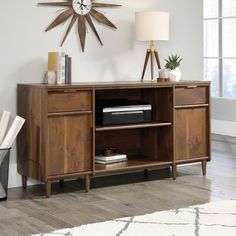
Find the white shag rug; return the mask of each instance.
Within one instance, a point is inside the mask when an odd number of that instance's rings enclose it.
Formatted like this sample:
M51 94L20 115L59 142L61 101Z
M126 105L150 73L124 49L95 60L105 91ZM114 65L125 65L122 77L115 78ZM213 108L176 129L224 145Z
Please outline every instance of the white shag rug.
M51 233L39 234L36 236L150 236L217 236L236 236L236 200L225 201L213 202L202 205L191 206L187 208L157 212L150 214L132 217L127 217L105 222L85 225L69 229L58 230Z

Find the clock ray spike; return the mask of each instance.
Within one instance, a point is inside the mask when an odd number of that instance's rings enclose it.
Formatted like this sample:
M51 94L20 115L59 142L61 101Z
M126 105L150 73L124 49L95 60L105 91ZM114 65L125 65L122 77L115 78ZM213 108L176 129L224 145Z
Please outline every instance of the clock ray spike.
M122 5L113 4L99 3L93 2L92 5L92 7L121 7Z
M90 14L98 21L103 24L116 29L118 28L107 18L101 13L95 10L96 9L91 9Z
M72 16L74 12L71 8L63 12L59 15L57 17L47 28L45 31L47 32L48 31L52 29L65 21L71 16Z
M66 6L70 7L71 5L71 3L67 1L68 2L54 2L42 3L38 3L38 5L47 6L60 6L65 7Z
M62 47L66 39L74 24L78 17L78 15L74 14L69 25L64 37L62 41L61 46Z
M85 48L86 32L86 24L85 17L84 15L80 15L79 18L78 30L80 39L81 46L83 53Z
M95 27L89 14L88 14L85 16L87 21L95 34L101 45L103 46L102 40L101 39Z

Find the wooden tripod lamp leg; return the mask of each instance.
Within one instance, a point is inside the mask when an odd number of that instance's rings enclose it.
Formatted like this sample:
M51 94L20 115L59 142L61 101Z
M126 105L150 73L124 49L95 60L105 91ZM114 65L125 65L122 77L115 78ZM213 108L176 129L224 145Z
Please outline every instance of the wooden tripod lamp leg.
M153 64L154 58L154 53L152 50L150 54L151 62L151 80L153 83L154 79L154 62Z
M149 60L150 52L151 51L147 50L145 59L143 71L141 79L142 83L143 81L146 70L148 61Z
M154 53L158 67L158 69L161 69L161 67L158 53L155 49Z

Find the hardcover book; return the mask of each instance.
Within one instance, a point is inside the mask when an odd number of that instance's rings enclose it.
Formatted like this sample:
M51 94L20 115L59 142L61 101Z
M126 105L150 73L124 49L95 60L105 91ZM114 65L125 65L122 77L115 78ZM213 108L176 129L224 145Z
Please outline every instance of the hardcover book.
M95 162L101 164L109 164L116 163L120 162L127 161L127 155L125 154L114 154L116 155L109 156L105 156L101 155L95 156Z

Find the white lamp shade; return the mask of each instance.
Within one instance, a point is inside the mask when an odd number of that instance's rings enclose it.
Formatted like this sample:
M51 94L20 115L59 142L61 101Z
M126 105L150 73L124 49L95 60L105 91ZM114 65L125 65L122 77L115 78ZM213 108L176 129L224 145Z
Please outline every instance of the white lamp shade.
M136 39L142 41L149 41L154 40L152 41L161 40L169 40L169 13L167 12L139 12L135 13L135 27Z

